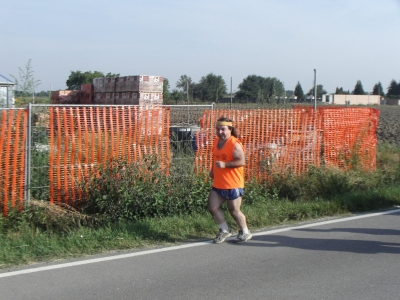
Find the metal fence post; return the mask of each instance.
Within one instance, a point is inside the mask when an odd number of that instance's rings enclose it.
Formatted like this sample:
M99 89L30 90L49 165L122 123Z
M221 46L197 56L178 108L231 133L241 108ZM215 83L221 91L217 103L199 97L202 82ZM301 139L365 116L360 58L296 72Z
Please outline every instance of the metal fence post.
M31 117L31 113L32 107L30 102L27 109L28 113L26 132L27 139L26 137L25 158L25 163L26 161L25 170L25 201L24 205L26 205L30 200L31 177L31 123L32 119Z
M6 99L7 102L6 107L9 108L10 108L10 95L9 86L7 86L6 89L6 97L7 101Z

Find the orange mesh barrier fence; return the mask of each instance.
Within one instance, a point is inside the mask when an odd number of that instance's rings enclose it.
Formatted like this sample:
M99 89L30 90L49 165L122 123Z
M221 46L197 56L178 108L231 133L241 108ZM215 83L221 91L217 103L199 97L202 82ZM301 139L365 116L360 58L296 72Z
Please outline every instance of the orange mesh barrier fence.
M365 169L373 169L376 165L376 150L377 140L376 131L378 124L379 110L370 108L319 107L315 113L312 107L297 107L293 109L204 110L200 120L201 128L195 135L195 172L208 172L212 164L212 144L215 137L215 124L217 119L222 116L232 119L239 132L239 140L243 143L246 157L245 177L248 182L253 179L268 180L273 172L284 172L289 169L297 173L307 170L309 165L319 166L323 164L330 166L338 166L344 169L352 168L357 164ZM46 121L42 126L46 136L45 149L48 153L48 163L44 169L46 174L48 168L50 201L54 203L65 203L77 207L84 196L82 186L90 176L96 176L97 167L119 159L134 163L141 169L143 159L150 155L156 156L161 168L168 174L172 155L170 147L170 107L116 106L52 106L43 114ZM8 109L0 111L0 207L6 216L9 207L22 209L25 194L26 150L28 110L22 109Z
M324 161L326 165L337 166L347 169L357 164L365 169L372 169L376 167L376 152L377 138L376 133L380 111L373 108L342 108L323 107L318 109L322 118Z
M212 164L212 144L215 137L215 121L222 116L232 119L234 123L233 126L239 130L239 139L244 145L246 160L245 174L246 180L257 179L268 179L271 172L279 172L290 168L295 172L302 172L310 164L320 166L321 124L321 119L319 115L315 115L313 109L268 109L246 110L223 110L205 111L201 120L202 128L196 135L197 150L196 155L196 167L199 172L208 172Z
M50 169L50 202L65 203L76 207L83 198L81 184L90 176L95 176L96 167L114 160L123 159L129 162L140 163L145 155L155 155L160 159L161 167L167 170L170 159L169 140L169 109L164 107L122 106L112 106L106 107L95 106L91 107L50 107L50 118L50 155L49 159Z
M8 208L11 207L21 210L23 206L25 181L25 159L27 111L24 109L8 109L6 110L0 110L0 194L0 206L3 212L3 215L6 216L8 212Z

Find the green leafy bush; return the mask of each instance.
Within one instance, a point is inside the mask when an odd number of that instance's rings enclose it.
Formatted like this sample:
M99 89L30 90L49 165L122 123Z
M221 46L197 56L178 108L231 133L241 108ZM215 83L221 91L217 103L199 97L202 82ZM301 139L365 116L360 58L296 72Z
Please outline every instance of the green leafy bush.
M166 175L166 170L161 167L156 156L146 157L141 164L127 162L122 160L114 161L107 165L99 167L97 176L93 176L85 186L87 194L86 200L83 204L83 212L102 216L106 221L129 220L135 220L147 217L158 217L187 214L195 212L201 212L205 210L211 183L204 174L185 174L176 178L173 174Z

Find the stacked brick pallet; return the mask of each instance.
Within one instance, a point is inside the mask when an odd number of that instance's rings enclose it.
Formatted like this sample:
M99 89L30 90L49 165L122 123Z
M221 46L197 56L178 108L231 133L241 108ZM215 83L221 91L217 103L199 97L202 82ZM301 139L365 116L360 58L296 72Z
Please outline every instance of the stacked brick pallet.
M52 91L51 94L51 98L52 104L93 104L93 85L91 84L82 84L81 86L81 90L66 90Z
M107 104L111 105L115 104L138 105L154 105L163 103L163 77L159 76L138 75L136 76L110 77L98 78L93 79L94 91L94 104Z

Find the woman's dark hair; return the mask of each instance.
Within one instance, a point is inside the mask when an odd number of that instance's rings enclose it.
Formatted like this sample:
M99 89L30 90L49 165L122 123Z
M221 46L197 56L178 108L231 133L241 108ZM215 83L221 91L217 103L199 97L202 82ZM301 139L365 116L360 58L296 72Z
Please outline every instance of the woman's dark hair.
M231 136L232 135L236 138L238 138L238 132L236 128L232 126L228 126L228 128L231 132ZM222 116L216 121L219 122L234 122L230 119Z

